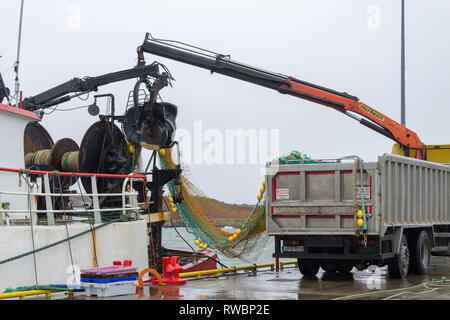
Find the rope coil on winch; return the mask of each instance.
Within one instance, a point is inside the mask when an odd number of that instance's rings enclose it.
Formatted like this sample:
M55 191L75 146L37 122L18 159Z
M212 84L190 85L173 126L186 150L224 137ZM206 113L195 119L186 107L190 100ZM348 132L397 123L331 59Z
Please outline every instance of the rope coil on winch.
M61 159L61 166L65 172L79 172L79 151L76 151L72 152L68 152L63 155Z
M45 149L37 151L36 152L25 155L25 164L28 165L35 164L50 165L50 163L51 149Z

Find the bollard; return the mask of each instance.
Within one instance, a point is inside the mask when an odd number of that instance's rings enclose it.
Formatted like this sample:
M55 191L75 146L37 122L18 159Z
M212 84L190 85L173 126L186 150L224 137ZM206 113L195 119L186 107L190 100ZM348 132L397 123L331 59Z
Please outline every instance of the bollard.
M179 258L178 256L174 256L172 257L163 257L163 268L164 272L162 280L165 283L169 285L182 285L186 283L186 279L180 279L179 277L179 273L184 269L178 264ZM158 284L156 279L155 280L151 282L154 284Z

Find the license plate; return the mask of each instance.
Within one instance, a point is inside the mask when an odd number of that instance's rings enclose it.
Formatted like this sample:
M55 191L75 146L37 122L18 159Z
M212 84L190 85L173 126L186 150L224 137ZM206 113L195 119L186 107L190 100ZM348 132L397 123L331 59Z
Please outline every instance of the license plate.
M304 252L304 246L284 246L283 249L284 247L284 252Z

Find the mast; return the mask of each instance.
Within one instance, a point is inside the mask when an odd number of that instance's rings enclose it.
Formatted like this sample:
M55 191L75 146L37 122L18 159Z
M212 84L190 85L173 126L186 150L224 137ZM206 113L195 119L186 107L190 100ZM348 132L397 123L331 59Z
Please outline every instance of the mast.
M16 61L14 66L14 70L16 74L15 81L15 91L16 107L19 107L20 97L19 90L20 92L19 72L19 62L20 54L21 36L22 30L23 12L24 0L21 0L20 18L19 25L18 45L17 48L17 56Z

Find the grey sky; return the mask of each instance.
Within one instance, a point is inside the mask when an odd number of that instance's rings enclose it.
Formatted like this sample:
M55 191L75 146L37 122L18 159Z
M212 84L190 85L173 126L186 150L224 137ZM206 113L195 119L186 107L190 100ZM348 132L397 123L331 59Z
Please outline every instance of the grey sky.
M146 31L157 37L180 40L218 52L231 55L232 59L284 74L358 96L363 102L400 122L400 0L383 0L233 1L74 1L25 0L20 73L21 87L26 98L75 77L94 76L133 67L136 62L136 47L142 43ZM147 62L160 61L169 68L176 80L173 87L161 90L162 98L179 106L178 126L192 131L194 121L202 120L204 129L215 128L223 131L234 128L280 129L280 150L283 155L297 149L315 158L329 158L357 154L367 161L375 160L378 155L392 150L392 141L334 110L247 83L159 57L146 55ZM425 144L450 144L448 91L450 86L450 20L446 17L450 11L450 2L445 0L407 0L406 5L406 85L407 103L406 125L417 133ZM191 165L191 171L201 189L207 194L222 201L255 203L262 178L259 165ZM9 87L14 88L14 74L10 66L15 62L20 0L2 1L2 18L0 22L0 72L9 71L3 76ZM55 112L45 117L42 122L55 141L69 136L80 143L86 129L97 120L83 109L72 112ZM124 112L128 94L134 84L134 79L100 88L99 93L115 93L117 113ZM380 9L380 29L368 27L371 5ZM92 94L87 102L76 99L60 107L67 108L88 104L93 101ZM73 19L72 6L80 10L79 29Z

